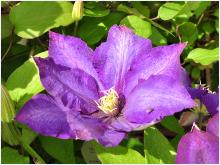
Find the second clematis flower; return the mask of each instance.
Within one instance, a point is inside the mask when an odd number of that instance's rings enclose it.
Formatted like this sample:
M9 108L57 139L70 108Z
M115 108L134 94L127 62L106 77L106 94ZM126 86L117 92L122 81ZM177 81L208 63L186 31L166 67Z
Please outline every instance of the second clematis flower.
M62 35L52 32L49 33L49 57L45 59L39 58L34 58L39 68L41 81L49 95L45 94L38 94L25 104L16 116L16 120L27 125L35 131L43 135L66 139L96 140L104 146L117 146L129 131L142 129L159 121L164 117L194 106L196 105L191 98L184 85L187 78L184 70L180 64L180 55L186 45L183 43L157 47L153 48L150 40L136 36L128 27L115 25L110 28L108 35L107 41L103 43L93 51L81 40L75 37Z
M218 164L219 162L219 113L218 113L213 116L213 117L209 119L206 129L206 132L201 130L195 126L193 126L192 131L183 136L180 141L178 145L176 160L176 163L181 164Z
M210 115L212 115L212 116L216 114L217 112L218 114L219 108L219 94L215 92L210 91L207 87L206 89L202 84L200 84L195 88L190 88L189 86L188 91L189 92L193 100L194 99L198 99L199 101L200 106L202 106L202 104L204 104L206 108Z

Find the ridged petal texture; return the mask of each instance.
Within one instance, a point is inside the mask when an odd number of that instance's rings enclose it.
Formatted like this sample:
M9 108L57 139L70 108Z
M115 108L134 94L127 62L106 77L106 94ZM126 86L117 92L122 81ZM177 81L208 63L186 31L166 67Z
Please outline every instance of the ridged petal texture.
M188 133L182 137L178 145L176 160L176 163L183 164L218 164L219 162L219 132L218 134L219 128L219 121L218 112L214 117L209 120L206 130L206 132L198 130L197 128L193 128L192 132Z
M39 94L35 96L23 106L16 116L16 120L27 125L35 131L43 135L56 137L66 139L96 140L106 146L114 146L118 145L128 132L146 127L159 121L166 116L171 115L184 109L195 106L184 85L188 84L189 80L185 71L180 64L180 55L186 45L185 43L176 44L152 48L151 40L140 37L136 35L128 27L115 25L110 28L108 35L107 41L103 43L93 51L87 44L77 37L70 36L66 36L52 32L49 33L49 57L45 59L39 58L34 58L39 69L41 81L48 94ZM97 103L103 95L103 92L110 89L114 89L119 96L120 107L119 112L116 116L109 116L102 111L97 107Z

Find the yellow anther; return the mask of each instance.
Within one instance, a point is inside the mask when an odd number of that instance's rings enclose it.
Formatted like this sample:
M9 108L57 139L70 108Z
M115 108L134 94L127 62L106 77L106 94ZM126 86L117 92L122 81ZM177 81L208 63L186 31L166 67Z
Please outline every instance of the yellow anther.
M110 89L106 91L105 90L105 94L104 96L100 98L98 103L96 102L99 109L103 111L105 113L110 115L114 115L118 113L119 99L119 97L116 91L112 88Z

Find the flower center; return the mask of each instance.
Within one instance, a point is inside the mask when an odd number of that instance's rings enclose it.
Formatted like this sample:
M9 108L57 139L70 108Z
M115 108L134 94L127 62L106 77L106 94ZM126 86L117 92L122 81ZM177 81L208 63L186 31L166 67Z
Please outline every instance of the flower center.
M105 113L112 116L117 115L118 111L119 103L119 97L116 91L112 88L110 89L106 91L105 90L105 95L100 98L98 103L96 102L99 109L103 111Z

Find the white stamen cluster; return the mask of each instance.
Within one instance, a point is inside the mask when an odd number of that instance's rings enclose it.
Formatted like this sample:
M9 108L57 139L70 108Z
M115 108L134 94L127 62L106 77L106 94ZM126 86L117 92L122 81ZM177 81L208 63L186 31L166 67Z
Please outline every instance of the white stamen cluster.
M105 113L109 115L116 115L118 112L119 101L119 97L116 91L112 88L104 92L105 94L104 96L100 98L98 103L96 102L99 109L101 110Z

